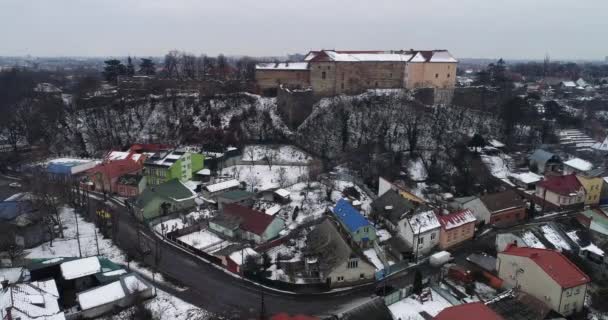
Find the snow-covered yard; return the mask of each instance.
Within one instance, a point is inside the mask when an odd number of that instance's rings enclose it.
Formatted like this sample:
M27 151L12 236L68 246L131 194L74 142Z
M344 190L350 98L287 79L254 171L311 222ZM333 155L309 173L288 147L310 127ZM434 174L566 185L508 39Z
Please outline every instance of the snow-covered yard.
M505 155L502 157L498 156L494 156L482 155L482 160L486 165L491 172L491 174L497 178L502 179L506 179L511 175L509 168L508 168L506 159L509 157Z
M308 172L308 166L300 166L274 165L270 166L266 165L235 165L223 169L221 174L230 176L247 184L247 188L251 191L255 189L260 190L264 190L281 187L288 186L304 180Z
M186 302L168 293L158 289L156 292L157 296L144 302L144 304L152 313L155 319L189 320L202 320L207 319L211 316L208 312ZM132 319L131 315L133 311L133 307L119 313L119 314L111 316L103 317L100 319L109 320L123 320Z
M452 306L449 302L432 289L431 294L432 300L421 303L415 296L411 296L389 306L389 308L395 319L408 320L425 320L425 318L420 315L420 312L425 312L434 317L435 316L444 309Z
M223 240L211 232L207 230L202 230L195 232L180 237L177 239L191 246L201 250L217 244L223 241Z
M313 159L306 152L292 145L249 145L244 148L243 153L242 160L247 161L261 161L269 159L273 162L277 162L305 163Z
M126 254L119 248L114 245L110 239L104 239L98 229L96 242L96 228L94 224L83 220L80 216L75 214L73 208L65 207L61 209L61 216L64 227L64 238L55 239L52 246L48 242L34 248L26 250L26 258L32 259L41 258L46 258L50 259L60 257L79 257L78 244L76 236L76 222L78 220L82 257L97 256L97 242L99 246L99 254L118 264L127 265ZM165 292L158 290L158 296L155 298L146 302L150 309L156 314L162 315L161 319L177 319L181 320L192 319L192 315L200 315L199 319L205 319L207 315L206 311L191 305ZM130 264L131 269L140 273L152 279L152 272L136 263L132 262ZM170 283L165 282L160 274L155 274L156 281L161 281L172 286ZM113 318L107 319L123 319L118 315Z
M163 224L165 232L169 232L181 229L187 227L200 220L211 217L211 211L206 209L199 211L194 211L182 217L179 217L164 221L157 224L152 228L159 233L163 233Z

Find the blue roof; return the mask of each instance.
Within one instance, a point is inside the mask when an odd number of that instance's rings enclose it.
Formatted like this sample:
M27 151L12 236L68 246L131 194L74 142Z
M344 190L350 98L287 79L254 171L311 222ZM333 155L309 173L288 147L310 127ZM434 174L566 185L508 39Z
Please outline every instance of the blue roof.
M336 205L333 210L334 215L350 232L354 232L360 228L366 226L370 226L370 222L356 209L345 199L340 199Z

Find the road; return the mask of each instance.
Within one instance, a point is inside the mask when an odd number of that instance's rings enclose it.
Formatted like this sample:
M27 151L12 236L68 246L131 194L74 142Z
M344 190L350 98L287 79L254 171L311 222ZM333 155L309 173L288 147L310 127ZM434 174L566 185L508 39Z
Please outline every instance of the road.
M299 313L319 316L332 314L356 302L360 302L371 297L377 285L373 284L346 291L320 295L310 294L303 294L295 295L264 289L235 277L167 243L158 240L149 229L145 228L129 214L125 208L116 206L113 211L119 215L119 223L116 244L126 252L135 252L138 248L138 241L145 241L152 250L145 258L145 262L153 266L156 252L160 252L158 262L158 271L188 287L185 291L176 291L165 287L172 293L188 302L215 313L237 312L241 315L255 314L259 312L261 300L261 290L263 290L266 309L269 314L284 312L295 314ZM92 200L91 210L103 206L103 201L97 200ZM410 281L411 276L405 275L395 281L405 282ZM138 231L143 232L144 236L138 236ZM158 250L154 249L156 245L160 246Z

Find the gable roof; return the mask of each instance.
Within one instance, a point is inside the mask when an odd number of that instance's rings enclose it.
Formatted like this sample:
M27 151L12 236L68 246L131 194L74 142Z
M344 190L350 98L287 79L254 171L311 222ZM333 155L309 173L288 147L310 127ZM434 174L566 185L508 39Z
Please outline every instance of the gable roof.
M399 193L392 189L390 189L381 196L372 202L372 210L380 215L384 216L390 221L394 224L398 223L403 215L408 212L416 208L416 207L413 203L402 197Z
M304 58L305 61L326 61L349 62L410 62L414 63L418 62L437 63L457 63L458 61L446 50L380 50L361 51L351 50L323 50L319 51L310 51Z
M554 157L556 157L556 155L550 152L546 151L542 149L537 149L529 158L530 160L544 165L545 163Z
M332 211L335 217L351 232L356 232L360 227L370 226L370 222L356 209L345 199L340 199Z
M245 230L258 235L262 235L268 227L273 221L274 217L271 216L259 211L237 204L226 204L223 208L223 214L239 220L241 229Z
M574 173L569 175L561 176L551 176L544 180L539 182L538 185L551 191L559 194L569 196L574 193L578 192L582 186Z
M436 229L441 227L441 225L437 218L437 216L433 210L422 212L416 214L411 217L408 221L412 229L414 235L421 234L431 230Z
M236 189L237 190L233 190L226 192L225 192L219 195L218 198L223 198L233 200L240 200L250 198L252 198L256 195L252 193L244 190Z
M553 250L525 247L519 247L514 245L510 245L502 252L500 254L516 256L528 258L535 263L541 268L563 288L569 288L581 285L590 282L590 278L573 263L562 254L559 252Z
M66 280L71 280L102 272L101 265L97 256L85 258L70 261L62 263L60 266L63 278Z
M383 298L379 297L375 298L357 306L343 313L342 314L340 319L345 320L366 320L370 319L379 320L393 320L392 314L386 305Z
M524 207L525 203L518 194L514 191L509 189L505 191L497 193L486 195L481 197L480 199L488 210L493 213L509 209Z
M473 303L468 303L454 306L450 307L444 309L436 315L433 319L436 320L467 320L472 319L473 316L475 319L492 320L503 320L503 318L483 303L479 302L475 302Z
M454 212L447 215L438 215L438 219L443 229L448 230L452 229L471 223L475 223L476 219L474 215L470 209L466 209L460 211Z
M578 158L573 158L563 163L567 166L575 169L581 171L588 171L592 169L593 168L593 164L585 160Z

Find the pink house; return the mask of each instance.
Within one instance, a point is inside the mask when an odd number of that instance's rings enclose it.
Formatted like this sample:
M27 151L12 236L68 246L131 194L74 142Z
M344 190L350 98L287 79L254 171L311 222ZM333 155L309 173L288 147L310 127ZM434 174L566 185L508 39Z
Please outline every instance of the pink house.
M476 219L473 213L468 209L466 209L445 215L438 214L438 219L441 226L439 245L441 249L446 249L461 243L473 237L475 230Z

